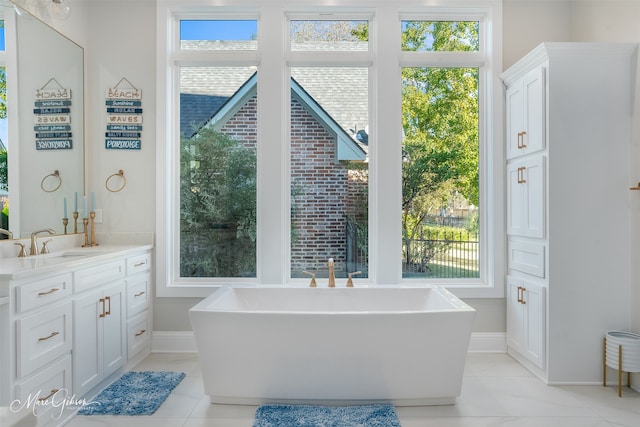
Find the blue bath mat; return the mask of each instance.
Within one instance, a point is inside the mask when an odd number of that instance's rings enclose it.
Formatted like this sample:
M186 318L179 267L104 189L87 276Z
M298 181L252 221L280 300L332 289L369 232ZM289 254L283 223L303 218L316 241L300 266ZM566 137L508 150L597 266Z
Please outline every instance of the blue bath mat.
M143 371L127 372L97 395L89 404L82 407L78 413L82 415L149 415L154 413L166 399L172 391L181 381L185 377L185 373L173 372Z
M394 408L390 405L370 405L337 407L298 405L264 405L257 408L253 427L401 427Z

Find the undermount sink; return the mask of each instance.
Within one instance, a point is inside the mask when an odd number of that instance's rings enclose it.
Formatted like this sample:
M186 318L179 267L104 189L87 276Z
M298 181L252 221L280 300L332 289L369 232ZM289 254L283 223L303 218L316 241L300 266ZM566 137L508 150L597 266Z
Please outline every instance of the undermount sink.
M85 251L83 250L75 250L71 251L67 251L57 252L46 254L36 256L31 258L35 263L42 266L47 265L51 265L58 264L88 257L93 256L99 255L101 252L90 250Z

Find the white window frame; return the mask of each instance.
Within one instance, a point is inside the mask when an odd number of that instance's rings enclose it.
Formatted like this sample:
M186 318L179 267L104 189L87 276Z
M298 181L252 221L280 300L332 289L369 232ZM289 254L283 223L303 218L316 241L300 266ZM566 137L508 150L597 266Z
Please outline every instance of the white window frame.
M369 279L356 279L356 285L381 286L422 286L426 283L444 285L458 296L465 298L503 298L505 266L503 170L502 89L499 79L501 64L502 5L500 0L438 0L427 6L419 0L381 1L345 0L324 8L311 0L219 0L214 7L203 1L160 0L157 9L157 99L158 105L156 294L160 297L204 297L220 285L251 286L263 285L284 286L307 286L308 280L290 279L289 119L288 114L290 97L289 70L290 66L321 65L346 65L369 66L370 91L369 236ZM470 66L468 62L459 63L454 53L400 52L401 20L444 20L481 19L481 31L488 36L485 52L467 54L476 57L481 69L480 118L481 275L480 279L454 279L417 281L402 278L401 253L401 134L401 68L411 66ZM177 82L175 70L178 65L196 65L202 61L216 60L216 66L233 65L254 65L258 67L257 234L257 277L253 279L179 279L176 274L177 232L177 202L179 169L176 144L171 143L177 136L177 99L173 95ZM288 49L289 19L311 19L335 12L334 20L347 16L357 19L370 18L370 50L349 59L338 54L329 64L321 52L292 52ZM193 17L258 19L258 51L236 52L178 53L175 45L176 17ZM385 144L378 141L398 141L398 144ZM380 118L384 118L384 126L379 126Z

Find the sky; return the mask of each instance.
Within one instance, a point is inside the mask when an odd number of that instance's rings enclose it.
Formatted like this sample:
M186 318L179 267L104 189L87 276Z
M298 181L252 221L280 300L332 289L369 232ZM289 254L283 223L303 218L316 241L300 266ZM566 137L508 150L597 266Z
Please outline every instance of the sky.
M180 30L181 40L253 40L257 35L257 20L217 20L213 21L207 20L182 20Z

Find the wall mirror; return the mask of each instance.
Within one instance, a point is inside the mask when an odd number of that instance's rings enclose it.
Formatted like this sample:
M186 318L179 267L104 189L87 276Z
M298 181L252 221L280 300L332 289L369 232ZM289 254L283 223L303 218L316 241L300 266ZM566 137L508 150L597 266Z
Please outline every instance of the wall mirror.
M7 148L8 168L8 227L13 233L15 238L28 236L32 231L44 228L53 228L58 235L64 233L63 218L66 210L69 221L67 233L74 233L72 211L79 210L82 219L84 184L84 49L74 42L17 5L3 2L4 25L6 42L7 121L8 132L4 144ZM78 231L82 233L82 223L79 219ZM76 208L76 193L78 200Z

